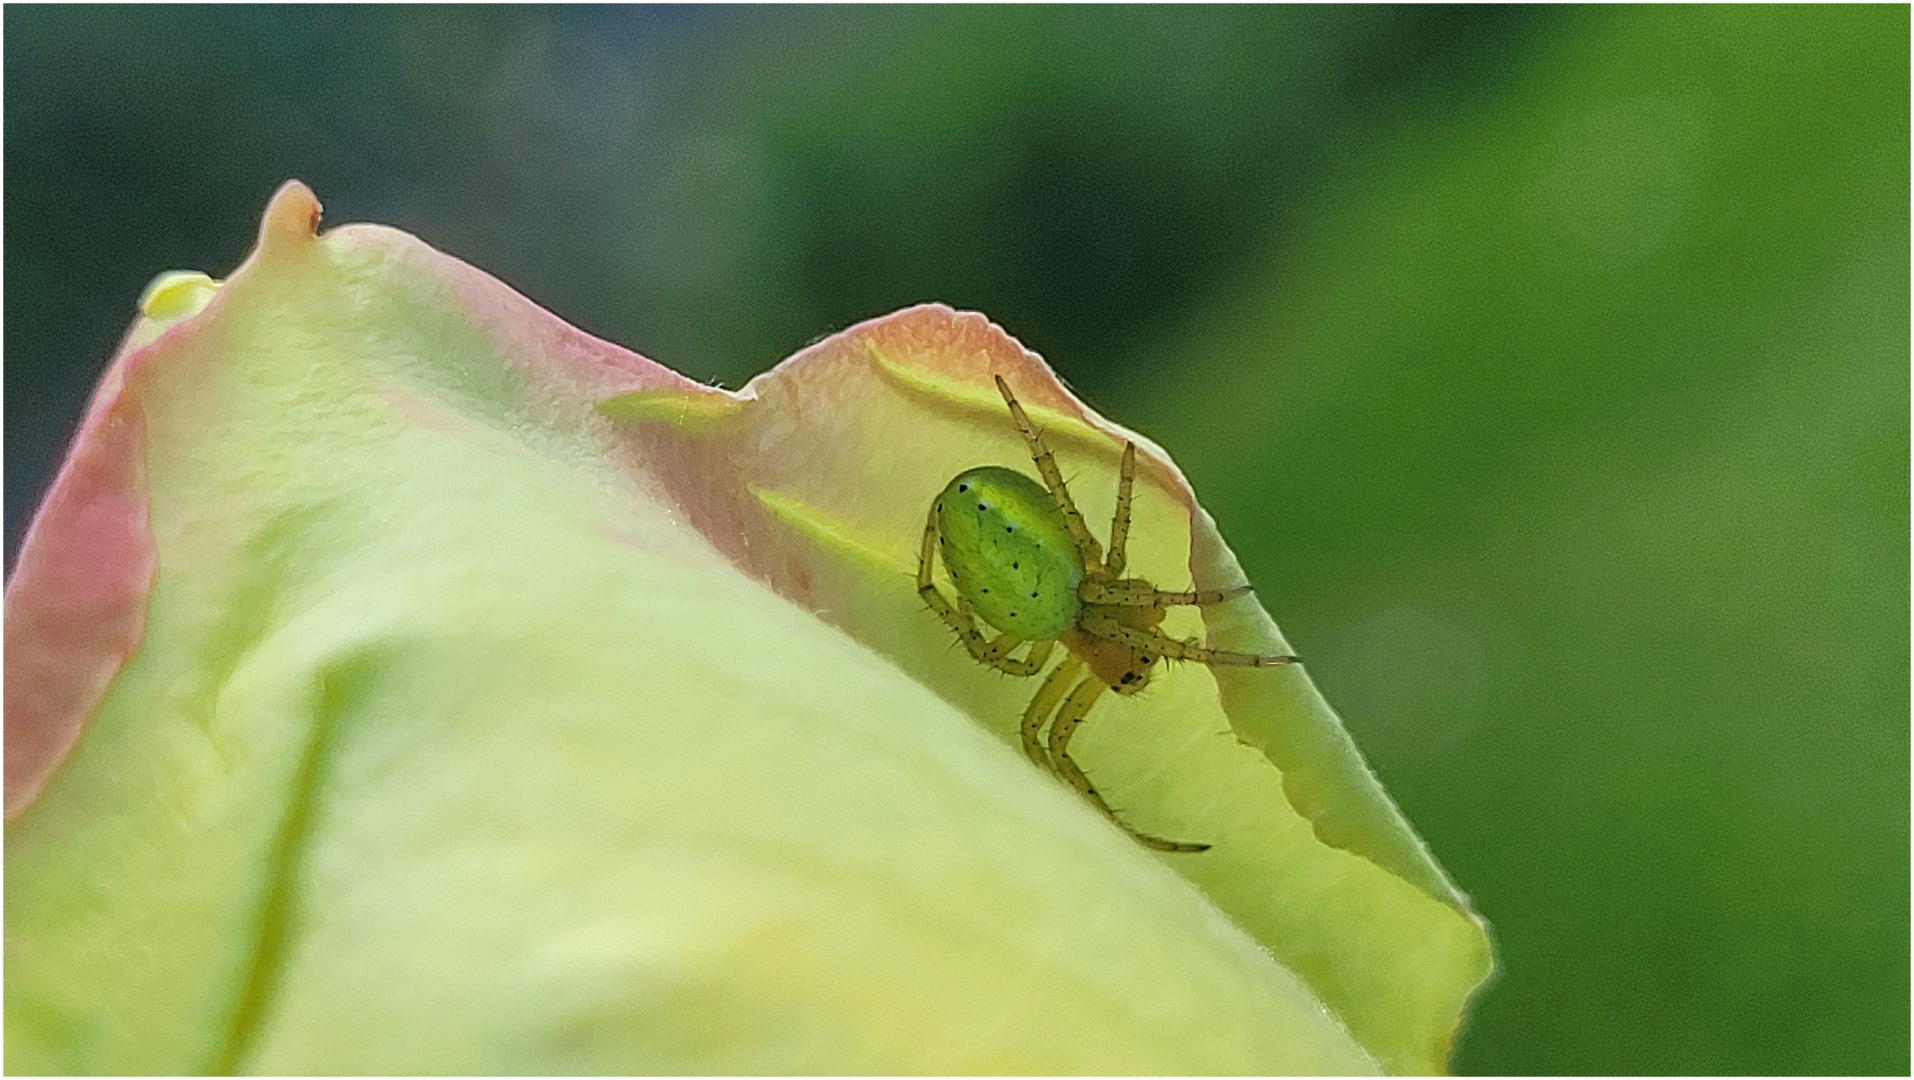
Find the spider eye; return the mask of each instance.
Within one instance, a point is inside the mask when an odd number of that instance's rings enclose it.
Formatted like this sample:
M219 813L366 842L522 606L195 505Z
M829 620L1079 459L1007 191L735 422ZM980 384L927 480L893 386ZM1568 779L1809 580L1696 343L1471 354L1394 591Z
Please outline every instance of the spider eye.
M969 486L967 483L959 484L959 492L966 492L969 490Z

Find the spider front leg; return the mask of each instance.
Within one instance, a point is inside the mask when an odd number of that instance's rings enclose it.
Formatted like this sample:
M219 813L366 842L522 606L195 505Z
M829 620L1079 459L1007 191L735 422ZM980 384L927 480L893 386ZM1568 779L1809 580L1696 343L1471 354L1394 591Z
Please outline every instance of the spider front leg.
M1112 577L1121 577L1126 561L1126 547L1132 509L1132 490L1136 467L1135 444L1126 442L1121 462L1117 500L1110 533L1109 550L1105 565Z
M1126 625L1107 615L1086 612L1081 623L1083 629L1093 635L1119 642L1151 655L1212 665L1259 667L1272 667L1295 663L1300 659L1293 655L1260 655L1213 649L1168 637L1154 630L1146 630Z
M1087 677L1072 691L1059 710L1049 735L1048 746L1053 767L1058 774L1123 830L1145 846L1157 850L1171 852L1200 852L1208 849L1211 845L1168 840L1140 832L1121 819L1066 752L1074 732L1096 701L1109 687L1094 674Z
M936 585L932 575L937 543L936 527L937 507L933 505L923 536L917 580L918 592L927 604L956 634L976 660L1017 676L1030 676L1041 670L1053 649L1054 641L1034 643L1023 659L1014 659L1009 654L1022 644L1021 640L1004 633L989 639L979 630L966 602L960 599L954 607Z
M1000 374L994 379L1022 435L1042 479L1064 518L1067 530L1078 550L1086 567L1094 567L1102 564L1102 549L1089 532L1084 520L1069 493L1053 455Z
M1086 580L1079 585L1079 598L1086 603L1131 607L1206 606L1220 604L1253 592L1253 587L1247 584L1226 589L1210 590L1192 590L1176 592L1157 590L1146 581L1131 578L1112 581Z

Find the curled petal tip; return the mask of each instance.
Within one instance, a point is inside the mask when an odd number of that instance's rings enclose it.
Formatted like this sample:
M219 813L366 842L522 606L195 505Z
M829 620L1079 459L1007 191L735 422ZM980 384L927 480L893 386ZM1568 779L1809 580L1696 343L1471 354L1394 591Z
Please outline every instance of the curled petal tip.
M259 236L259 245L262 250L269 250L280 245L309 242L315 238L322 211L322 207L312 190L301 181L294 179L285 182L272 196L262 220Z

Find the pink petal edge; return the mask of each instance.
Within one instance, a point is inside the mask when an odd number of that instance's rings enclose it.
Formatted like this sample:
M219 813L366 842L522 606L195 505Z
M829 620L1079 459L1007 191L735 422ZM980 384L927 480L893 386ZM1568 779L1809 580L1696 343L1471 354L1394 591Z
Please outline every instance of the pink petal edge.
M28 529L14 574L5 590L5 816L10 819L31 802L69 751L112 680L143 639L148 594L154 578L157 552L148 525L144 414L137 400L124 392L126 370L137 353L128 353L107 373L52 488Z
M28 530L5 594L6 662L4 684L5 771L4 814L10 820L31 804L72 748L112 681L143 641L147 603L156 573L157 554L149 523L144 411L136 389L159 342L122 351L103 375L64 462ZM291 180L275 191L263 216L253 262L267 251L314 239L321 206L307 186ZM167 333L184 332L219 306L217 297L209 307Z

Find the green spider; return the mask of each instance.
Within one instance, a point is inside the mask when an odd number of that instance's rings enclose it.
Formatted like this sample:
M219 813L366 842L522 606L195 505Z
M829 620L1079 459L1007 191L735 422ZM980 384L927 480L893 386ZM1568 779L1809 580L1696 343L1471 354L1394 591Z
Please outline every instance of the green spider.
M1136 464L1135 445L1125 442L1107 558L1078 512L1049 449L1002 377L995 380L1043 480L1042 485L1016 470L991 465L970 469L950 481L931 507L921 545L917 592L950 627L976 659L1017 677L1038 674L1060 641L1068 654L1042 683L1022 717L1023 748L1034 763L1058 775L1131 836L1152 850L1198 853L1211 845L1168 840L1146 834L1123 822L1067 753L1073 734L1106 688L1126 697L1143 689L1158 659L1188 660L1210 665L1269 667L1297 662L1295 655L1265 656L1218 650L1168 637L1158 630L1168 606L1220 604L1251 592L1249 584L1220 590L1160 591L1145 579L1123 576ZM933 564L939 552L958 596L954 606L933 581ZM978 617L999 634L989 639L977 625ZM1027 643L1022 659L1010 654ZM1049 722L1047 745L1040 736Z

